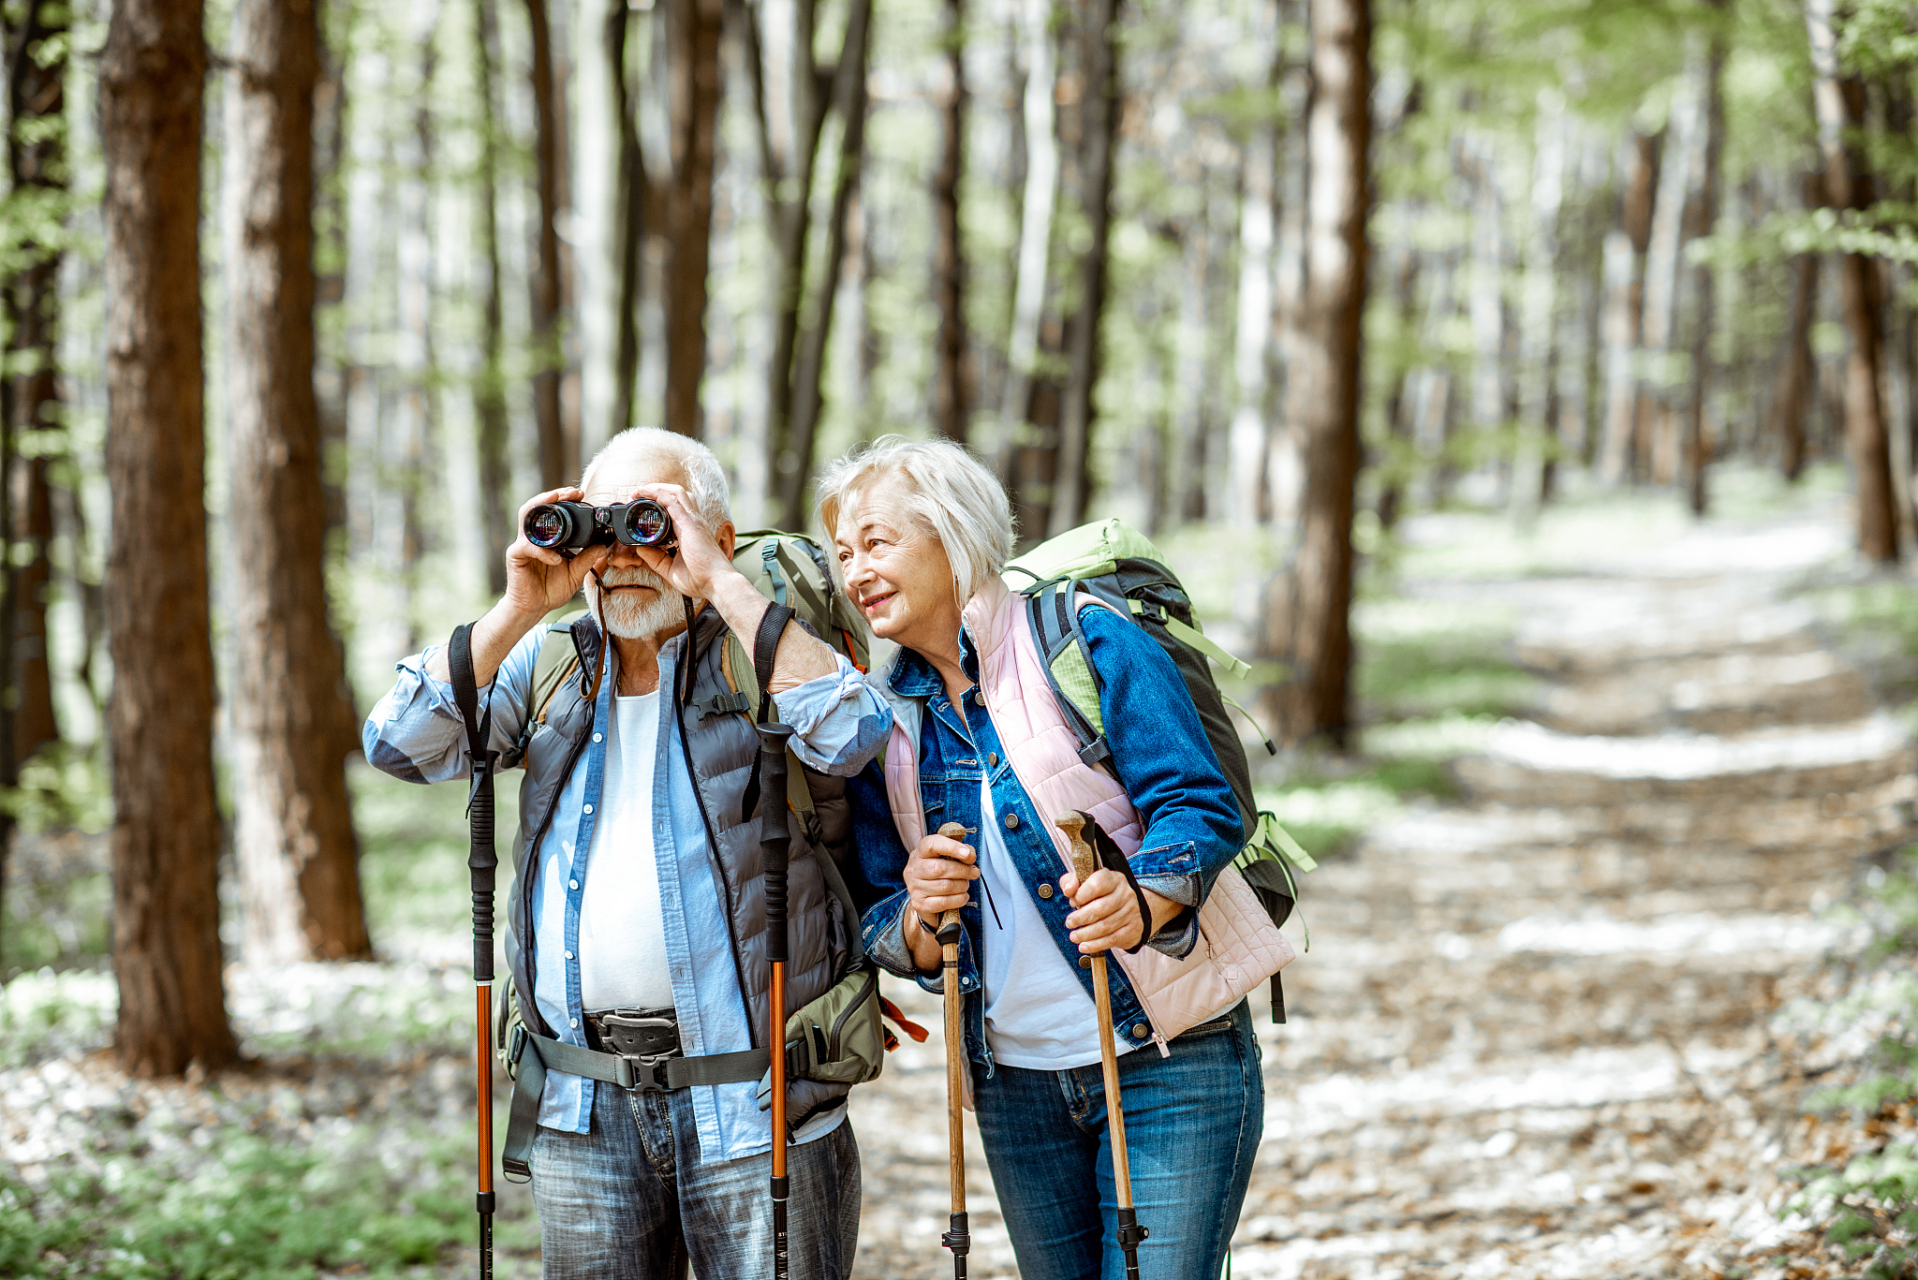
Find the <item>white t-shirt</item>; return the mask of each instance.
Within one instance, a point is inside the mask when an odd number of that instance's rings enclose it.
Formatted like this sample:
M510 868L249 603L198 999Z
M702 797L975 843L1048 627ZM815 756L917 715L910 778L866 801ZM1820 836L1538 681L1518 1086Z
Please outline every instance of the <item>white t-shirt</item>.
M660 878L655 855L653 798L660 695L657 691L634 697L616 697L609 728L598 817L595 823L586 883L581 895L579 946L582 1003L585 1010L670 1008L674 1005L659 889Z
M979 861L983 877L997 888L992 904L983 911L983 986L987 1042L996 1060L1012 1067L1055 1071L1090 1065L1101 1060L1096 1006L1080 982L1074 968L1057 947L1003 839L989 785L982 779ZM1115 1046L1121 1054L1134 1047L1120 1040Z

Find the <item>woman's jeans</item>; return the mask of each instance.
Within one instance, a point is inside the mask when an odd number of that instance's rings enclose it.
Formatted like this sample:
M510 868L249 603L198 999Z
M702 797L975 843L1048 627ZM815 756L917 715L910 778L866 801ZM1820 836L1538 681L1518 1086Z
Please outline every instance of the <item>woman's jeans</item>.
M1247 1189L1264 1121L1260 1056L1248 1006L1243 1002L1218 1020L1189 1030L1171 1042L1169 1059L1148 1043L1118 1060L1133 1196L1138 1222L1150 1232L1139 1250L1141 1280L1212 1280L1220 1274ZM1124 1280L1124 1259L1116 1241L1117 1203L1101 1068L1097 1065L1056 1072L997 1066L995 1076L973 1075L977 1122L1023 1280Z
M543 1274L552 1280L678 1280L688 1261L701 1280L751 1280L772 1275L770 1154L701 1164L690 1093L632 1093L602 1082L595 1090L591 1134L574 1134L540 1127L530 1152L531 1188L541 1223ZM851 1274L856 1249L860 1196L860 1164L849 1119L828 1133L788 1151L790 1186L788 1237L792 1275L807 1280L843 1280Z

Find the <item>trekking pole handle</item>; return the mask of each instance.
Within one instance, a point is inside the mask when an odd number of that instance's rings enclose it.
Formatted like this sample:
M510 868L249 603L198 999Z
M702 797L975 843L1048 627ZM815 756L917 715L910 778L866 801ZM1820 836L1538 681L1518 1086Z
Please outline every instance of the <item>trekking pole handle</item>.
M787 879L790 837L787 821L787 774L786 743L793 733L793 727L773 722L755 725L760 741L760 832L765 874L765 906L768 929L768 961L781 964L788 959L788 931L787 924L788 886Z
M942 913L934 937L942 947L955 944L959 941L962 929L960 908L953 908ZM967 833L961 824L948 822L940 827L938 833L941 837L958 842L963 842Z
M1086 820L1083 815L1075 811L1055 818L1055 825L1067 835L1070 844L1073 870L1082 886L1099 867L1097 854L1084 838L1082 833Z

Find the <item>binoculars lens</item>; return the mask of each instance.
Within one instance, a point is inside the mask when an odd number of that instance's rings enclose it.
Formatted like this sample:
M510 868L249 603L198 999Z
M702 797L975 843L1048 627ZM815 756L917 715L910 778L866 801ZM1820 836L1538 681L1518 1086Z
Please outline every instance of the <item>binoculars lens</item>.
M536 508L528 514L525 530L528 540L536 546L546 549L557 547L567 542L572 523L567 512L555 504L547 504Z
M630 534L630 541L639 545L654 546L671 540L673 528L669 515L658 504L648 500L642 500L631 503L628 509L626 532Z

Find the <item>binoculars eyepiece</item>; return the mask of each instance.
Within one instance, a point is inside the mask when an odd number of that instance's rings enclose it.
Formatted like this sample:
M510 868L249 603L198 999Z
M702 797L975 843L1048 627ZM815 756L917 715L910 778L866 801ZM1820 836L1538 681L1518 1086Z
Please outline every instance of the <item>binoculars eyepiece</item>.
M588 546L619 543L668 549L676 545L676 533L670 516L660 504L646 498L603 506L571 501L541 504L528 511L522 528L529 542L540 548L558 551L569 558Z

